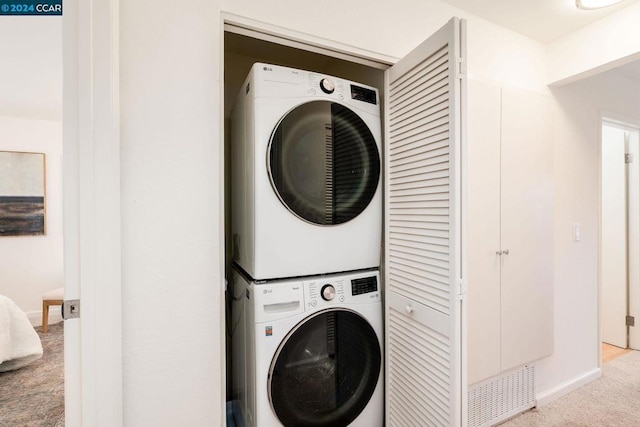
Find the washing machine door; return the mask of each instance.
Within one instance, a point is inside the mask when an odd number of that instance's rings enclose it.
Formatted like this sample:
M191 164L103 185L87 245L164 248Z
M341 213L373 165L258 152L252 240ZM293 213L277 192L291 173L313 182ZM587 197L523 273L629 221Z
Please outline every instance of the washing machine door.
M285 426L333 427L346 426L355 420L368 403L375 390L381 370L381 350L375 331L363 317L352 311L344 309L330 309L313 315L298 324L282 342L271 364L268 381L268 393L272 408L280 422Z
M275 128L269 144L268 169L272 185L281 202L295 215L308 222L320 225L334 225L344 223L358 216L368 205L376 192L380 175L380 158L374 136L365 122L354 112L343 105L327 101L313 101L299 106L288 112Z

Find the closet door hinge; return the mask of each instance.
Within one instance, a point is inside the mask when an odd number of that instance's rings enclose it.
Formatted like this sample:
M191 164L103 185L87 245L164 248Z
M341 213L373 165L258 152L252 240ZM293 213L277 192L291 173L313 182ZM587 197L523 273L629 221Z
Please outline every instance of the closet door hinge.
M466 283L463 279L459 279L458 282L458 298L459 300L463 300L465 296L467 291L466 287Z
M634 158L632 153L625 153L625 163L633 163Z
M626 316L626 326L635 326L635 317L633 316Z
M456 57L456 65L455 70L456 78L461 79L463 78L465 73L466 73L466 65L463 58L461 57Z

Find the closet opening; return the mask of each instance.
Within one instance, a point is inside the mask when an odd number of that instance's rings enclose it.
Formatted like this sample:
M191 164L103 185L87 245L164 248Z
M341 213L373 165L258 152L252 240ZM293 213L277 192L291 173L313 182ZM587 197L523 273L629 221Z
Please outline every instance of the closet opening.
M323 74L357 82L377 89L380 97L380 114L384 112L384 71L392 62L381 62L345 52L344 48L334 48L324 47L320 44L309 44L289 38L231 23L225 23L224 33L224 181L225 253L225 275L227 282L227 290L225 294L225 322L227 415L231 409L231 402L237 398L237 390L233 390L231 378L234 361L232 353L232 335L238 332L239 319L231 315L231 307L236 297L232 292L232 270L233 248L231 221L232 190L231 185L232 164L231 155L231 114L240 89L253 64L257 62L282 66ZM381 175L385 158L381 158ZM384 149L379 154L384 157ZM384 136L384 119L382 123ZM384 175L380 182L384 183ZM380 284L380 290L385 285Z
M462 330L466 303L464 281L462 216L466 117L466 21L454 17L403 58L372 66L368 52L330 41L323 44L314 37L281 29L285 39L272 40L277 31L236 31L235 25L225 25L223 57L224 169L226 286L226 359L228 407L237 405L247 423L274 416L273 395L265 382L273 376L260 374L269 366L270 353L289 336L280 323L283 309L289 314L287 322L312 307L325 308L318 294L327 302L336 296L341 304L363 295L377 304L385 298L384 313L372 305L370 322L381 344L385 335L385 376L388 389L415 389L411 401L389 394L384 405L380 378L369 403L357 417L372 426L386 416L387 422L406 423L420 412L448 424L461 424L466 420L466 355ZM321 90L337 103L358 102L353 111L362 116L374 135L379 132L381 165L387 165L378 188L386 182L387 203L382 204L382 194L375 196L384 208L381 223L367 223L367 230L384 230L386 237L377 237L353 253L362 254L374 245L383 247L388 255L372 255L377 261L358 270L333 268L346 257L331 263L331 270L342 277L327 285L329 275L309 276L309 272L290 273L285 251L260 263L247 257L277 249L279 236L262 224L269 220L286 231L298 226L281 217L283 207L270 197L272 188L266 156L279 120L295 108L298 97L318 96ZM325 322L326 350L311 351L316 339L309 341L311 360L320 360L340 345L339 323ZM333 133L345 119L341 115L313 133L320 136L326 129L324 142L329 166L341 163L332 146ZM411 366L416 363L423 368L421 379L414 383L398 366ZM236 289L232 275L244 276L250 286ZM240 103L232 124L231 115L237 93ZM271 216L262 217L253 206L262 205ZM300 46L298 40L310 40L310 52ZM267 120L253 119L253 112L261 112ZM297 236L318 234L307 228ZM270 300L283 294L287 297L275 304ZM418 343L402 337L422 336ZM444 378L436 383L425 379L433 377ZM353 59L344 57L344 53L354 51ZM249 328L238 327L242 318ZM261 235L250 227L260 225ZM247 22L232 15L231 21ZM352 173L363 175L361 170L355 167ZM237 224L250 231L235 230ZM281 98L279 105L269 100ZM321 185L303 188L329 188ZM285 284L282 293L275 288ZM251 68L251 79L244 81ZM357 237L367 239L370 232ZM331 171L324 177L336 177ZM270 28L266 23L255 26Z

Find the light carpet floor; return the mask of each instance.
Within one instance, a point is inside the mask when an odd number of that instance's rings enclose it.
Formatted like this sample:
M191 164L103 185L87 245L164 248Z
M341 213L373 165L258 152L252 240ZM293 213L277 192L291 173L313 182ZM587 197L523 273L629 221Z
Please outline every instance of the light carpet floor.
M40 327L36 328L41 340L44 350L43 357L37 361L25 367L9 372L0 373L0 427L64 427L64 392L63 365L64 361L63 344L63 322L50 325L48 334L43 334Z
M632 351L603 365L603 376L599 379L554 401L547 405L534 409L504 423L500 427L534 427L551 426L574 427L592 426L607 427L629 427L640 426L640 351Z

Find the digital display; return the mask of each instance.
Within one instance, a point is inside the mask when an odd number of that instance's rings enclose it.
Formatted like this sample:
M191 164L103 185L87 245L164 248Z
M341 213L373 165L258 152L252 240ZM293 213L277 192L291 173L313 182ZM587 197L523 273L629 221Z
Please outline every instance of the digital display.
M357 86L355 85L351 85L351 95L352 99L353 99L377 105L377 98L376 93L374 90Z
M355 279L351 281L352 293L354 296L358 295L377 291L377 276L372 276L363 278Z

